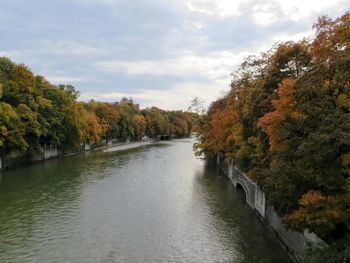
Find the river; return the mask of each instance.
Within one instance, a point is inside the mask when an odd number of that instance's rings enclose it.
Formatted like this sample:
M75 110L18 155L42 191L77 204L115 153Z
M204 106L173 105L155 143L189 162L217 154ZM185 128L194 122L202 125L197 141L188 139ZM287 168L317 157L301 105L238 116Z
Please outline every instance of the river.
M251 263L256 262L277 263L290 262L288 257L274 236L245 203L243 194L237 191L221 173L212 165L195 157L192 149L193 139L182 139L119 152L108 152L101 150L48 161L21 168L0 172L0 263L55 262L83 263L112 262L199 262L242 262Z

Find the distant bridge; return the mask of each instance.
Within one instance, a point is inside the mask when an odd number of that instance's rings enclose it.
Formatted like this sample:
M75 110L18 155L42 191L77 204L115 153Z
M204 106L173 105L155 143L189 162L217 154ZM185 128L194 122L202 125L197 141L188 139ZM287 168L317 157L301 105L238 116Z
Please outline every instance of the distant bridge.
M163 134L161 135L157 135L157 138L162 141L169 140L170 140L176 136L173 134Z

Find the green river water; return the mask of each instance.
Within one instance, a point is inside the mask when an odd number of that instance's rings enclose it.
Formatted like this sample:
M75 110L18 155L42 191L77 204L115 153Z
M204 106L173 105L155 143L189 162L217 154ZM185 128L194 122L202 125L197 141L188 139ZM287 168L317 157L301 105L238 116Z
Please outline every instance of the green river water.
M218 172L217 168L194 156L192 148L193 139L183 139L120 152L106 152L102 150L48 161L0 173L0 263L55 262L90 263L105 262L245 262L290 262L286 253L281 247L274 236L245 203L243 194L235 189L224 175Z

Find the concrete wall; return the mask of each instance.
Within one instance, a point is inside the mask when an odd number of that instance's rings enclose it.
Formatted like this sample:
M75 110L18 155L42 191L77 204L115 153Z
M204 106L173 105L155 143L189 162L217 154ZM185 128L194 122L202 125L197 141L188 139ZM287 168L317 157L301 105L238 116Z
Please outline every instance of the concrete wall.
M221 169L229 178L235 187L239 186L243 188L246 194L246 202L252 209L256 209L259 214L264 218L265 212L265 195L260 189L255 182L254 182L248 177L243 173L237 169L234 165L232 160L225 160L222 155L217 155L217 162Z
M266 209L266 204L265 193L256 185L255 197L255 201L254 206L257 211L260 215L260 216L265 217Z
M43 156L44 160L46 160L52 158L56 158L58 155L58 151L57 146L53 145L49 144L51 145L44 145L44 158Z
M253 209L255 209L255 200L256 184L250 179L238 170L235 167L234 170L235 175L236 173L237 179L237 185L239 185L245 190L246 194L246 201L249 206Z
M62 156L66 156L74 154L85 151L90 151L96 147L100 147L104 146L109 145L109 141L110 143L117 143L121 141L118 139L113 139L113 140L101 142L100 144L83 143L77 148L59 148L55 145L49 144L43 146L43 151L39 153L30 155L23 155L15 157L3 157L5 156L0 157L0 169L5 169L12 168L32 163Z
M283 220L278 216L273 207L266 205L265 193L249 178L235 167L232 160L225 160L222 155L217 155L216 161L221 170L227 175L235 187L240 186L243 188L246 194L246 201L249 206L257 211L257 212L263 219L275 232L289 253L296 262L302 262L308 249L312 247L323 247L328 245L313 233L309 233L308 231L304 231L304 233L300 233L287 229L283 223Z
M287 229L283 223L282 219L278 216L273 207L269 206L266 209L266 214L265 219L268 224L277 234L284 244L288 250L298 262L302 262L306 252L309 248L314 247L323 247L328 245L313 233L308 232L307 230L302 233L297 232Z
M89 151L91 148L91 144L89 143L84 143L84 149L85 151Z

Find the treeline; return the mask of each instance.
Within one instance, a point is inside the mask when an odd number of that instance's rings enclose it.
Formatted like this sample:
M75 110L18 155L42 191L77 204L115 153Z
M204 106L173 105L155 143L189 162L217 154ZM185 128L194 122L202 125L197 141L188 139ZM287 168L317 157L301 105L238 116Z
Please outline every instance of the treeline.
M190 112L176 111L166 111L153 107L141 110L130 100L125 99L123 103L106 103L91 101L87 103L77 101L79 94L72 85L62 85L56 86L49 83L43 76L34 75L24 64L16 64L4 57L0 57L0 158L16 158L20 156L31 156L42 153L44 145L54 145L63 150L67 149L72 150L76 149L84 143L97 143L103 140L117 139L124 140L138 140L145 136L154 137L160 134L175 134L180 137L191 133L193 119L196 115Z
M250 56L244 61L232 80L230 92L224 97L212 103L206 115L203 115L197 128L197 141L195 147L199 156L204 153L208 156L220 153L233 160L236 166L247 173L266 193L269 204L274 206L289 227L295 230L301 231L308 229L327 241L331 246L315 254L310 258L310 262L350 262L350 79L350 13L346 13L340 18L333 20L325 16L320 18L314 26L316 34L312 41L288 42L277 44L269 51L258 56Z

